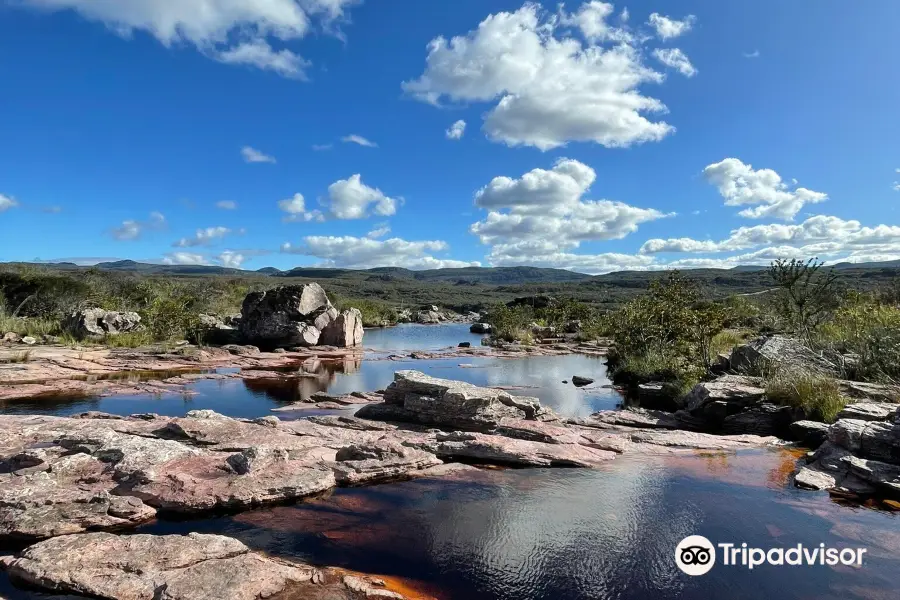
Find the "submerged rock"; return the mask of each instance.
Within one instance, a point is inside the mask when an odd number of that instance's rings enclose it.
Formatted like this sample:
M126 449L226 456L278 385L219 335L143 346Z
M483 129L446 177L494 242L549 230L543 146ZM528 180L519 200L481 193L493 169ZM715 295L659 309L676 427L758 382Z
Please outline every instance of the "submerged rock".
M595 380L591 378L576 375L571 378L572 383L577 387L581 387L586 386L592 384Z

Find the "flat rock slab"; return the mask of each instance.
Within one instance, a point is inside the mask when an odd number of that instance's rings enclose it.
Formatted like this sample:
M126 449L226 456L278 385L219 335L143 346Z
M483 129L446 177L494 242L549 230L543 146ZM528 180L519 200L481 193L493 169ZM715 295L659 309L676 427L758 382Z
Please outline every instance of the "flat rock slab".
M277 559L252 551L238 540L224 536L200 534L154 536L150 535L119 536L107 533L91 533L59 537L30 546L7 564L11 581L48 591L122 600L255 600L274 597L307 598L327 598L331 600L357 600L361 598L391 598L403 600L404 596L387 590L374 579Z

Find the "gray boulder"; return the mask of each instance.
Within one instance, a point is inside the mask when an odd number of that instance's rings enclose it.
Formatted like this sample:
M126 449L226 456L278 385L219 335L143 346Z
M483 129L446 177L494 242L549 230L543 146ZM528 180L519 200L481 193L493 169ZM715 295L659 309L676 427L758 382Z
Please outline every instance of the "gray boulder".
M316 323L328 325L334 309L322 287L315 283L303 285L286 286L262 292L249 293L243 302L239 330L244 341L265 347L276 347L313 346L319 343L321 332Z
M435 324L440 323L443 319L442 315L438 312L429 310L430 311L420 311L415 315L415 319L417 323L424 324Z
M214 315L200 314L198 326L194 336L196 342L205 344L220 345L236 344L240 342L240 333L237 327L227 323L225 318Z
M362 316L359 310L354 307L341 313L333 320L325 326L319 339L319 344L341 347L351 347L360 345L362 342L364 331L362 320Z
M829 361L808 348L797 339L784 336L772 336L770 337L761 337L746 344L735 347L730 358L730 368L734 371L751 374L761 374L777 369L789 368L801 371L832 375L838 372L836 366Z
M108 335L116 335L135 331L140 328L141 317L135 312L125 312L109 311L99 308L89 308L74 312L64 320L62 327L78 339L93 337L102 337Z
M838 414L837 419L855 419L869 421L884 421L892 419L898 412L900 405L880 402L859 402L857 403L848 405Z
M790 424L790 431L793 438L805 445L812 448L817 448L827 440L828 436L829 425L819 422L807 420L801 420Z
M470 333L483 334L488 334L492 333L492 326L488 323L479 322L477 323L473 323L470 328Z
M724 403L732 413L744 408L757 404L763 400L765 396L762 379L733 375L726 375L712 381L699 383L679 401L682 407L694 413L703 409L708 405L717 402Z

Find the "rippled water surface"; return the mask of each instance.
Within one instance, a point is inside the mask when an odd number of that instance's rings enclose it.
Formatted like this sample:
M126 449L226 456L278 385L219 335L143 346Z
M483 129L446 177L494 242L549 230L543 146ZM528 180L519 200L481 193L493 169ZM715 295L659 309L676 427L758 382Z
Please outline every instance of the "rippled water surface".
M338 489L327 498L211 520L183 523L159 522L142 528L145 532L164 533L192 531L224 533L272 554L414 580L420 589L444 600L690 599L895 599L900 581L900 520L893 514L833 504L826 495L800 492L786 485L797 456L781 451L753 451L736 455L663 459L619 459L603 470L562 469L483 471L454 480L422 480L364 488ZM703 534L714 542L737 542L765 548L798 544L869 548L864 567L763 567L751 571L718 565L706 576L690 578L678 571L672 558L676 544L689 534Z

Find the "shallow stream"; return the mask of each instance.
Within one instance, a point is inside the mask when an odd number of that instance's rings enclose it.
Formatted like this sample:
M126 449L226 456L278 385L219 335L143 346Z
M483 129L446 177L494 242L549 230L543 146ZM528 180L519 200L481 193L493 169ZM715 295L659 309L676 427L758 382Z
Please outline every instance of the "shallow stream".
M409 588L442 600L711 599L894 599L900 597L900 514L838 504L826 494L798 491L788 481L802 450L756 450L737 453L653 458L619 458L600 470L558 469L485 470L449 479L411 481L367 487L337 489L325 497L285 506L197 520L152 522L139 528L146 533L220 533L236 537L251 547L285 557L404 579ZM385 355L403 350L433 350L479 339L460 325L401 327L366 333L367 356L362 360L327 363L313 377L277 380L213 380L191 384L194 396L136 396L9 403L1 412L71 414L92 409L124 415L143 411L178 416L191 409L209 408L231 416L256 417L321 390L333 394L381 389L390 383L394 370L417 369L439 377L463 380L480 385L513 387L512 393L535 396L565 415L585 415L596 410L615 408L622 400L606 379L602 360L578 355L513 359L387 360ZM819 545L868 548L863 567L765 566L754 569L718 565L702 577L689 577L678 570L673 559L676 543L694 533L713 540L764 548ZM596 383L580 390L569 383L573 374L593 377ZM25 597L0 578L0 597Z

